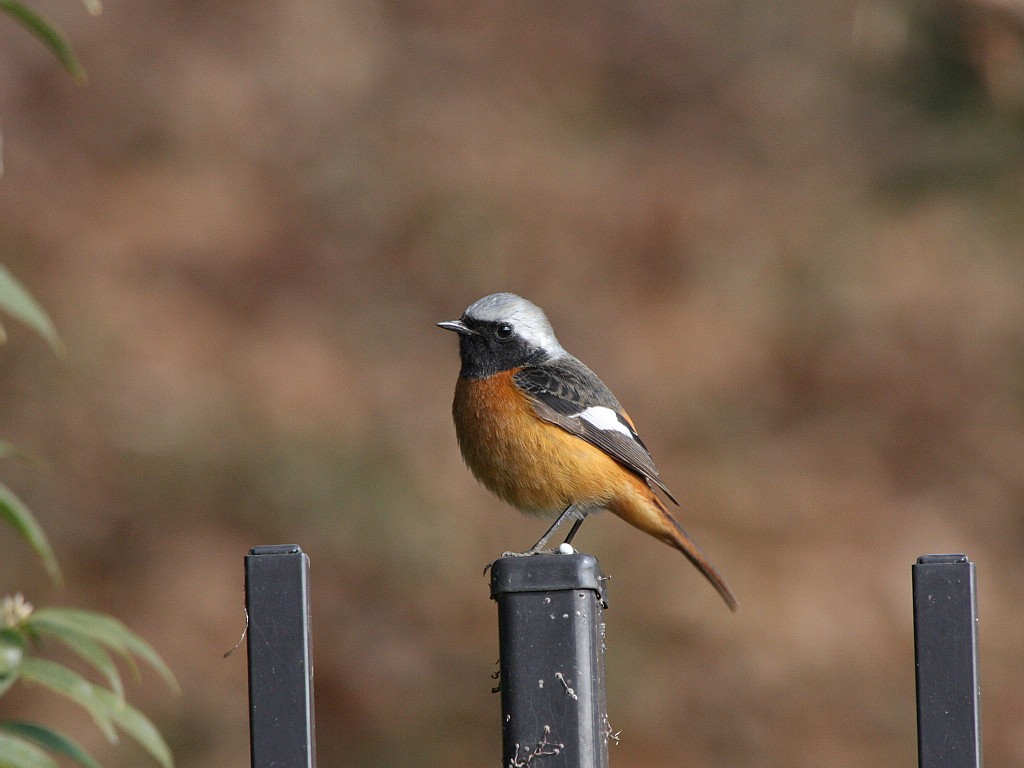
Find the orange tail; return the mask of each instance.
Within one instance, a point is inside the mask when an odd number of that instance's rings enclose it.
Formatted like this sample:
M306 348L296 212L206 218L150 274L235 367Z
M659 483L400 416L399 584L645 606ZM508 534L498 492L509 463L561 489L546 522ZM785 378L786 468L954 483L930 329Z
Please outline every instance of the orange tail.
M646 494L641 497L633 496L627 500L621 498L607 507L614 513L637 528L657 538L682 552L713 586L733 612L738 610L738 602L717 570L700 550L694 541L681 526L654 491L645 485Z

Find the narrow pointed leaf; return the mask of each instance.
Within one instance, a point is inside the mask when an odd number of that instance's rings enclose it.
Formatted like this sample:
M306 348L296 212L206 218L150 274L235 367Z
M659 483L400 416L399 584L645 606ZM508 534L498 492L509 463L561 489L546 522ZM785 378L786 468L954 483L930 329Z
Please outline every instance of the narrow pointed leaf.
M18 677L17 673L8 673L10 674L0 675L0 697L2 697L11 686L17 681Z
M0 768L60 768L59 764L51 757L38 747L31 743L15 736L0 733Z
M67 71L78 81L84 83L86 79L86 75L70 46L63 36L50 24L35 12L16 0L0 0L0 10L5 11L17 20L45 44L57 58Z
M144 640L125 626L122 622L108 615L82 609L62 608L45 608L33 613L27 623L39 627L45 626L52 631L64 628L84 635L108 648L120 653L130 660L133 655L143 660L158 672L172 690L179 691L178 686L173 674L154 649Z
M124 631L128 633L125 639L130 652L144 661L158 673L172 691L180 694L180 688L174 674L153 648L142 638L125 627Z
M27 324L42 336L56 353L61 354L65 353L65 348L50 317L32 296L6 268L0 265L0 309ZM9 3L20 5L12 0L0 0L0 9Z
M12 628L0 629L0 698L17 681L22 663L25 657L25 648L26 642L23 635L18 631Z
M13 459L27 462L37 468L46 468L47 462L40 456L25 450L7 441L0 440L0 459Z
M22 738L56 754L65 756L76 762L84 768L102 768L99 764L75 741L47 728L35 724L15 721L0 722L0 730Z
M97 726L111 743L117 743L118 739L108 701L100 692L106 692L113 699L113 694L99 686L94 684L78 673L58 663L35 657L28 657L23 660L20 667L22 679L40 684L68 698L81 706L90 714Z
M41 622L30 616L25 623L43 636L50 636L62 643L104 676L113 693L121 699L124 694L121 676L114 661L99 642L78 631L65 627L48 624L45 619Z
M21 665L25 657L26 642L22 634L15 628L0 629L0 697L14 684L18 678Z
M174 764L173 757L169 747L155 726L145 715L122 699L119 699L106 689L97 689L97 697L108 705L110 713L116 724L136 741L155 759L165 768L173 768Z
M73 700L85 709L112 743L118 742L115 724L131 736L165 768L173 768L173 758L169 747L151 721L139 711L108 689L93 684L78 673L52 661L31 657L23 661L21 669L23 679L39 683Z
M0 520L5 520L13 527L41 558L45 567L51 578L57 585L62 584L62 575L54 553L44 532L28 508L6 485L0 484Z
M8 458L27 459L29 455L21 449L9 442L0 440L0 458Z

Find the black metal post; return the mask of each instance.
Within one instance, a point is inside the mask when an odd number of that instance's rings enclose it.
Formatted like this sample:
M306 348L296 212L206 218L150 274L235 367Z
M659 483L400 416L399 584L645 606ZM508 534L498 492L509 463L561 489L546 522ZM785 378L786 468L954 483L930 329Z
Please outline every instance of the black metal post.
M976 581L975 565L963 554L921 556L912 567L918 723L919 768L981 768L982 762L978 659Z
M251 768L315 768L315 745L308 581L308 558L297 545L255 546L245 558L250 718Z
M595 557L584 554L540 554L531 556L501 558L492 565L491 594L498 604L503 745L503 768L541 765L545 768L608 768L608 727L604 670L604 581Z

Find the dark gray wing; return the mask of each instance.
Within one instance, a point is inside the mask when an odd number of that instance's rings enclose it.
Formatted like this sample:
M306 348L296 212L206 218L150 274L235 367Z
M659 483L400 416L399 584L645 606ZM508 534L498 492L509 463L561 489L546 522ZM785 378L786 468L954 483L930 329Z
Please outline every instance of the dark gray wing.
M538 416L597 447L620 463L658 486L674 503L678 503L662 482L657 469L646 447L619 403L611 392L592 371L575 358L568 357L522 368L513 375L514 382L530 399Z

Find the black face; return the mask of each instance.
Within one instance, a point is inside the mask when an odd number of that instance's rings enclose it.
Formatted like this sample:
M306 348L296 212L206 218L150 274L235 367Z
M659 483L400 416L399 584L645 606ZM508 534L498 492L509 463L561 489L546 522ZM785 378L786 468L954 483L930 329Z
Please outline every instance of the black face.
M544 360L548 355L538 347L529 345L516 331L512 324L505 322L486 322L463 317L462 322L474 333L460 332L459 341L462 366L460 375L465 378L484 378L500 372Z

